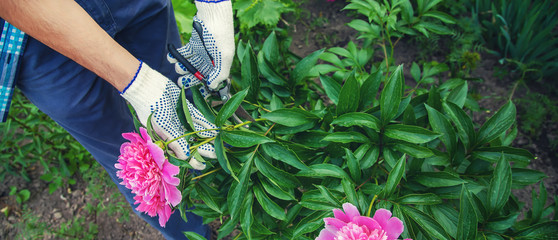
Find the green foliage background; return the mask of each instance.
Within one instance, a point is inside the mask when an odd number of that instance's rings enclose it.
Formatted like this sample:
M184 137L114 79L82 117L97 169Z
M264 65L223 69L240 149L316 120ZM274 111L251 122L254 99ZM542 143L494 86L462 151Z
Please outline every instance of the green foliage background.
M486 50L519 67L522 81L530 71L544 77L552 74L555 66L555 4L548 1L497 1L385 0L348 0L344 11L355 18L347 25L358 31L358 40L347 44L319 50L307 56L298 56L288 50L291 40L283 22L288 16L292 22L301 17L300 3L289 0L234 1L237 53L231 72L235 96L225 106L209 107L201 96L194 91L195 104L222 129L214 142L219 155L216 161L206 160L209 167L197 176L190 174L187 162L170 158L172 162L181 166L183 202L178 208L183 212L190 206L208 222L220 220L219 239L227 236L236 228L242 232L236 239L313 239L323 227L322 218L332 216L331 210L346 202L354 203L362 214L370 215L378 208L388 208L406 224L403 236L415 239L554 239L558 230L556 203L548 204L543 173L525 168L534 157L529 151L511 146L518 133L516 118L522 119L520 127L535 137L540 123L528 117L539 114L555 118L556 107L549 97L533 96L515 102L529 107L516 109L514 101L508 101L483 124L473 122L471 115L480 108L471 87L470 73L480 61L480 54ZM2 124L0 179L10 174L29 180L27 168L40 163L45 171L40 179L48 181L51 193L68 183L75 184L76 174L86 174L97 168L90 155L62 129L16 92L9 122ZM433 48L425 48L423 55L409 66L395 65L394 49L401 39L411 39L428 44L436 44L447 39L458 42L445 51L447 62L435 62L428 58ZM184 40L188 39L196 6L190 1L173 0L177 22ZM72 219L64 229L50 229L88 238L95 238L97 226L86 226L82 219ZM520 217L524 204L510 190L539 184L539 194L533 190L531 208ZM228 120L240 104L258 121L239 125ZM26 221L35 224L20 227L40 232L49 229L27 213ZM29 197L25 189L11 189L23 205ZM121 209L125 204L114 206L90 206L93 211ZM404 79L405 69L413 79ZM194 239L194 233L184 233Z

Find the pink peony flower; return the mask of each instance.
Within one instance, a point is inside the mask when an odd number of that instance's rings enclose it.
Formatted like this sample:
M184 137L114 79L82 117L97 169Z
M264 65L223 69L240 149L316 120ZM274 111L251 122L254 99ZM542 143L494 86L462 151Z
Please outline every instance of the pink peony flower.
M177 188L180 180L174 176L179 173L179 168L169 163L164 154L163 150L153 142L147 132L145 128L140 128L141 137L138 133L123 133L122 136L131 142L123 143L120 149L121 154L115 167L120 170L116 172L117 176L123 180L121 184L132 190L132 193L137 194L134 198L136 204L140 203L136 210L147 213L150 217L159 216L159 224L164 227L172 212L170 206L175 206L179 204L182 198L181 192Z
M343 206L344 213L341 209L333 209L334 218L324 218L325 227L320 233L316 240L394 240L398 238L403 231L404 227L402 221L395 217L391 217L392 215L390 211L385 209L381 209L377 210L373 218L361 216L357 208L353 205L349 203L345 203Z

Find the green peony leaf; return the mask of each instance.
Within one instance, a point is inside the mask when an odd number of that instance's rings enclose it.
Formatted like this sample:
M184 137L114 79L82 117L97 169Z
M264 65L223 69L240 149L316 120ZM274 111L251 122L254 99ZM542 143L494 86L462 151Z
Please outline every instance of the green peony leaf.
M498 162L495 169L494 168L494 173L489 185L487 194L488 210L492 213L498 212L501 208L502 209L509 199L511 193L512 175L511 171L511 167L509 163L503 155Z
M327 96L331 99L334 104L337 105L339 100L339 93L341 89L341 85L336 81L330 77L325 75L320 75L320 80L325 91Z
M250 147L255 145L264 143L273 142L273 140L265 136L261 135L257 133L246 130L241 131L221 131L220 133L222 140L228 144L235 147Z
M367 127L379 131L380 129L380 120L376 117L370 114L359 112L350 112L352 113L347 113L340 116L333 120L331 124L346 127L356 126Z
M249 88L248 88L234 94L223 106L220 110L215 120L215 124L219 127L224 125L227 119L231 117L235 112L238 108L246 96L249 90Z
M396 124L388 125L385 129L385 135L391 138L417 144L430 142L440 136L440 134L431 131L417 126L410 125Z
M477 140L477 144L480 145L487 143L497 138L508 129L510 128L515 121L516 115L516 109L514 104L510 101L499 109L492 117L487 120L479 130Z
M405 172L406 155L403 155L397 162L393 169L390 172L384 188L383 194L384 198L388 198L395 192L396 188Z
M389 79L385 84L384 88L381 93L380 101L381 119L383 125L385 125L395 117L398 111L399 105L401 101L403 90L403 80L402 65L399 65L395 71L391 75Z
M476 239L476 235L478 226L477 216L475 210L476 206L473 201L471 194L465 185L463 183L460 199L460 210L457 229L457 239Z
M266 213L275 218L281 220L285 220L285 213L284 209L280 207L280 206L267 196L260 185L259 184L254 186L253 190L256 198L258 202L265 212Z
M353 71L343 85L340 90L339 97L339 101L337 105L337 115L339 116L348 113L353 112L357 110L359 105L360 91L360 86L357 80L356 80L354 71Z
M301 125L306 124L312 123L320 118L314 114L304 110L296 108L282 108L284 109L279 109L262 115L262 118L264 118L277 123L283 125L290 127L296 127Z

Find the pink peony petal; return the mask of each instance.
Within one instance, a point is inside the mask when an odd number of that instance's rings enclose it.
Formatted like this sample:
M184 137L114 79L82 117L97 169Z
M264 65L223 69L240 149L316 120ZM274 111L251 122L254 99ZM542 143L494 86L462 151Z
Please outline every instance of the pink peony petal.
M357 216L361 216L358 210L355 206L350 203L345 203L342 205L345 213L350 220Z
M173 207L174 206L178 205L181 201L182 197L181 193L177 188L173 186L169 186L169 184L164 184L165 194L165 198L169 204L170 203Z
M388 233L388 239L397 239L400 235L403 232L404 228L402 221L395 217L391 218L392 214L389 210L384 209L381 209L377 210L373 218L375 220L381 225L382 229Z
M139 134L132 132L130 133L124 133L122 134L123 138L126 138L124 139L131 141L129 142L135 143L139 141L140 141L141 138Z
M342 210L338 209L333 209L334 217L342 221L346 222L350 222L351 220Z
M324 218L324 221L326 225L326 229L327 227L331 227L335 230L338 230L345 226L347 223L338 219L334 218Z
M179 174L180 170L179 167L172 164L167 161L166 160L163 166L162 171L163 180L168 183L177 187L180 181L178 178L174 177L175 175Z
M357 216L359 217L355 217L352 222L360 226L365 226L371 231L377 229L381 230L382 228L380 224L372 218L364 216Z
M151 155L153 159L156 163L160 170L161 169L163 168L163 165L166 160L165 155L164 157L164 152L160 147L150 141L146 143L147 148L151 154Z
M146 128L140 127L140 131L142 138L144 141L142 143L152 142L151 138L147 132Z
M159 223L161 227L165 227L166 223L169 220L171 213L172 215L170 207L167 205L158 211L159 219Z
M322 229L324 230L321 230L319 236L314 240L334 240L335 236L334 234L326 229Z

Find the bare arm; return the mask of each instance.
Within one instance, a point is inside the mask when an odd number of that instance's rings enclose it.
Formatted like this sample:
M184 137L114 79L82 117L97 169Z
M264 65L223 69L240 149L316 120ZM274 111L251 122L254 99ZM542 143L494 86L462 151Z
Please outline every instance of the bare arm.
M95 73L110 83L121 92L134 76L139 65L139 61L110 37L77 3L72 0L40 1L25 0L0 0L0 16L7 21L41 42Z

